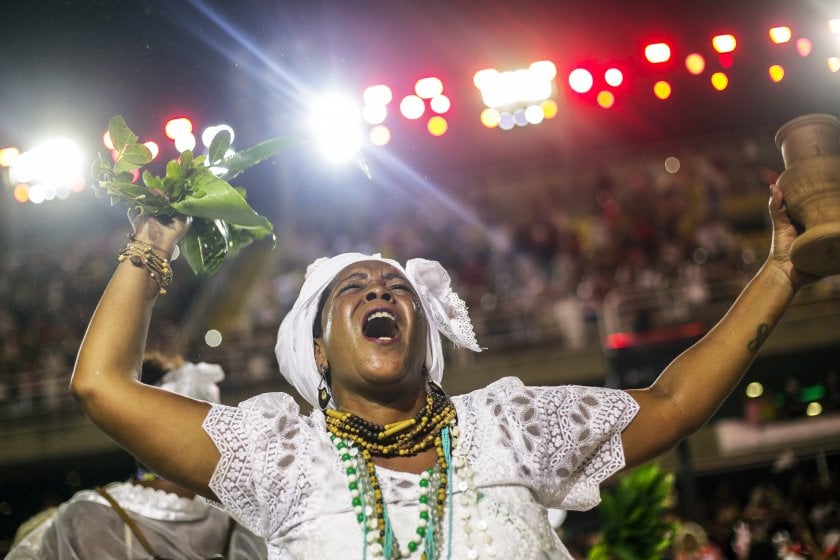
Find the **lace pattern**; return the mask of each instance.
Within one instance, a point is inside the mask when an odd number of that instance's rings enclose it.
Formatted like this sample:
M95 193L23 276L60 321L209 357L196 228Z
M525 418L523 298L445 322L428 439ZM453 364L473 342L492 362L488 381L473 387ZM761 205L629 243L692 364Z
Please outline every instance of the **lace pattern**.
M516 378L506 378L468 395L453 397L461 429L460 448L470 464L479 500L453 500L452 558L466 557L465 518L488 527L494 544L479 543L479 559L490 545L498 557L537 558L570 558L547 521L546 507L585 510L599 503L599 484L625 464L620 435L639 407L625 391L576 386L526 387ZM362 557L362 534L354 515L339 458L328 438L320 410L304 418L291 396L278 393L253 398L236 407L214 405L203 425L222 455L210 485L227 510L256 533L267 538L271 558ZM379 478L397 538L413 529L417 514L417 475L377 468ZM466 491L466 481L455 478L452 490L457 495ZM323 537L341 534L340 540Z

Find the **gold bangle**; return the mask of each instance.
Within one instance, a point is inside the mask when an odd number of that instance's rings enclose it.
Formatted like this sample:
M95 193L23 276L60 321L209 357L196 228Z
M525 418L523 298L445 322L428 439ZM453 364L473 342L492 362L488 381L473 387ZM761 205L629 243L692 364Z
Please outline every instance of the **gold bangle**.
M145 268L153 279L157 282L160 295L166 295L168 287L172 285L173 275L169 259L160 256L152 245L136 239L135 235L129 235L129 241L125 248L119 251L117 259L121 262L128 260L133 266L140 268Z

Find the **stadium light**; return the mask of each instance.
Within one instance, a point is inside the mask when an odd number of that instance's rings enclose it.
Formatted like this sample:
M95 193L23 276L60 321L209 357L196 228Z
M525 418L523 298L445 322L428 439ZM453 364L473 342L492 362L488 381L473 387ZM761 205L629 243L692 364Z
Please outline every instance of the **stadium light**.
M721 54L730 53L734 51L737 45L737 42L735 36L731 34L720 34L712 37L712 45L715 51Z
M191 134L193 130L193 125L191 120L186 117L178 117L170 119L165 123L164 130L166 137L171 140L176 141L178 137L182 135Z
M771 41L775 44L783 44L788 42L791 40L792 34L790 27L784 26L777 26L769 29L769 36Z
M592 74L587 70L583 68L576 68L570 72L568 79L569 86L574 91L581 94L586 93L592 89L594 82Z
M667 43L661 42L656 43L652 43L645 46L644 53L646 60L652 64L658 64L666 62L671 59L671 48Z
M350 160L357 156L362 144L362 129L361 112L358 106L348 96L335 92L329 92L313 100L311 107L308 123L309 129L317 145L328 161L336 163Z
M686 57L685 62L685 66L688 72L693 75L699 75L704 71L705 67L705 60L703 56L698 53L691 53Z

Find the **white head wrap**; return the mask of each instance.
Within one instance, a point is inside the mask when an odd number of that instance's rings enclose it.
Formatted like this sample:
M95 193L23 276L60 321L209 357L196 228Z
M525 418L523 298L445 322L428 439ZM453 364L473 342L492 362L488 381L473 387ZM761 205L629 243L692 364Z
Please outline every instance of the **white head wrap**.
M318 404L317 394L320 377L314 355L313 326L322 292L343 269L355 263L365 261L379 261L387 263L404 275L419 296L428 325L426 365L431 380L441 382L444 366L440 332L459 346L480 352L465 303L451 289L451 280L447 272L438 262L424 259L410 259L403 268L397 261L383 258L378 254L344 253L331 258L323 257L312 263L307 269L304 283L295 304L280 324L275 351L281 373L291 385L295 387L306 401L317 408Z
M187 362L187 363L166 373L162 378L159 386L168 391L184 395L189 397L214 403L220 403L220 391L217 384L223 380L225 375L221 365L202 362L197 364Z

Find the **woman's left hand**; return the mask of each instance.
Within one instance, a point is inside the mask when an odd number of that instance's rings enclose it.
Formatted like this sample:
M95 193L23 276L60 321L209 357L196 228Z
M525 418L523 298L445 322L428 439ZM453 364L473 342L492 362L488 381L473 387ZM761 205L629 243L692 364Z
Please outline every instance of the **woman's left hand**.
M773 227L770 254L768 263L778 268L787 276L794 290L797 290L817 280L817 277L804 273L796 269L790 258L790 251L793 243L799 234L791 221L784 203L784 195L776 184L770 186L771 194L769 205L769 209Z

